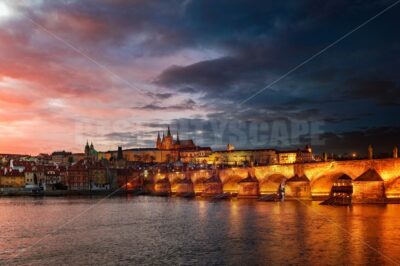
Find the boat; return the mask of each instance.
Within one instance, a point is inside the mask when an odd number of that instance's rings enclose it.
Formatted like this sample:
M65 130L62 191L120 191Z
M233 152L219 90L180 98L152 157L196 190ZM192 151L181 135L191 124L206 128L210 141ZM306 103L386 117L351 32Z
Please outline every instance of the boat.
M258 198L258 201L271 202L275 202L280 201L280 198L278 194L274 193L275 194L270 194L262 196Z
M34 188L31 190L32 196L44 196L44 192L43 187L36 187L38 188Z
M186 198L191 198L195 197L195 193L191 192L188 192L184 193L177 193L176 196Z
M228 193L221 193L223 194L218 194L212 197L212 199L216 200L220 200L229 199L231 198L231 195Z

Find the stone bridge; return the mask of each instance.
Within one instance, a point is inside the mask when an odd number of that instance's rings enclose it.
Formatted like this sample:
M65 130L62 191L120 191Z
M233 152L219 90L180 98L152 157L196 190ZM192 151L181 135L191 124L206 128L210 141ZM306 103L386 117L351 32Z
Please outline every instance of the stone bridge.
M220 170L219 174L223 187L223 192L236 194L240 192L243 180L247 177L249 172L256 178L257 188L260 195L277 193L281 185L285 185L286 191L288 195L294 194L304 196L309 199L320 199L327 198L330 194L333 186L339 177L345 174L352 178L353 182L364 173L371 169L375 170L380 177L378 188L382 186L381 196L385 198L396 198L400 199L400 159L391 159L355 160L343 161L321 162L279 165L259 166L251 168L229 168ZM205 184L204 181L211 176L213 171L201 170L191 172L190 175L196 193L201 193L204 189ZM376 182L368 182L362 182L362 187L356 189L358 194L373 193L377 190ZM170 173L168 176L171 183L171 192L174 194L176 181L183 178L183 173ZM286 182L296 176L296 182ZM375 184L368 188L371 183Z
M383 180L385 191L387 197L400 197L400 159L378 159L374 160L357 160L343 161L319 162L298 164L276 165L254 167L253 172L259 182L260 194L268 194L277 192L279 188L280 184L284 183L295 175L300 176L306 176L310 182L309 183L311 194L313 198L318 197L325 197L329 196L333 185L341 175L345 174L349 176L354 180L368 170L373 169L380 175ZM224 185L224 191L231 192L238 192L238 182L245 177L250 169L238 168L233 168L220 171L220 177Z

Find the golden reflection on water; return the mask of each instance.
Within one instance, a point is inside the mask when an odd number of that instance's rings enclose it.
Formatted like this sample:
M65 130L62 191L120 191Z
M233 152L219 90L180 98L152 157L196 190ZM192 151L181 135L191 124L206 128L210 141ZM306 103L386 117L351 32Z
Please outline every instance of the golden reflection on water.
M197 201L197 202L199 213L199 215L200 219L204 219L206 214L206 202L202 200L201 200Z
M243 213L239 213L242 206L240 207L238 203L237 199L232 199L230 203L229 214L229 218L228 220L230 225L229 230L230 228L229 233L235 235L240 235L241 233L243 221L244 220L242 217ZM242 212L243 210L245 208L242 208Z
M398 234L399 236L399 205L358 205L350 208L351 215L348 218L349 227L348 231L352 233L349 235L352 251L351 256L361 263L365 264L373 262L377 264L398 262L400 251L398 243L399 239ZM372 259L368 254L371 253L377 254Z
M82 264L104 264L116 262L136 264L177 263L195 264L200 262L204 264L269 265L284 264L299 265L390 265L400 260L400 205L354 205L350 207L321 206L316 202L258 202L254 200L238 200L216 201L200 199L188 200L173 198L168 199L144 197L110 199L104 202L58 232L48 237L43 243L12 262L16 264L51 265L81 260ZM34 240L38 239L91 206L95 200L89 199L45 199L36 201L24 199L0 199L0 229L2 240L0 244L0 260L8 258L11 252L27 246ZM108 255L102 256L95 255L106 251Z

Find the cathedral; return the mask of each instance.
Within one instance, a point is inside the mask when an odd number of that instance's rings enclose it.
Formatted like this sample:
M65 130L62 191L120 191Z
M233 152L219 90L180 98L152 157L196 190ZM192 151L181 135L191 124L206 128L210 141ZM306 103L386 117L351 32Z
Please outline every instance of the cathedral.
M170 127L168 125L167 131L160 134L159 132L156 139L155 147L151 148L134 148L122 150L120 147L117 151L113 151L99 152L97 156L101 159L105 159L109 160L113 158L123 157L124 160L129 161L152 163L161 163L174 162L179 160L182 162L186 163L190 162L205 163L208 157L212 152L211 147L204 147L196 146L193 140L183 140L179 138L179 132L174 137L171 133ZM93 152L91 148L87 143L86 154L92 154Z
M171 133L169 125L166 134L162 133L162 137L161 138L159 132L158 134L156 142L156 148L159 150L182 150L195 149L196 147L193 141L194 140L180 140L179 137L179 133L177 133L175 141L174 138Z
M88 142L88 140L85 147L85 156L86 158L97 159L98 155L98 153L95 149L93 143L91 143L90 147Z

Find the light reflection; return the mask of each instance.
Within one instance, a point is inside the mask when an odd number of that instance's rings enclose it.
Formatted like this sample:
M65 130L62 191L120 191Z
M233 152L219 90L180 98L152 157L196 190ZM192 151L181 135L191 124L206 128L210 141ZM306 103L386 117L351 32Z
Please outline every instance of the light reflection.
M368 264L372 265L391 264L390 258L400 260L399 244L400 237L397 233L400 229L399 219L400 205L355 205L348 207L321 206L316 202L302 203L294 201L278 202L260 202L248 200L217 201L198 200L184 201L172 198L169 202L153 197L129 197L125 199L114 198L104 201L100 207L93 210L60 233L50 237L41 245L43 258L47 258L49 254L62 254L67 242L70 257L82 258L82 243L93 249L112 248L111 252L122 258L125 256L120 247L139 248L149 254L153 254L155 245L162 254L176 247L183 251L179 254L171 253L171 260L182 259L201 259L191 252L195 250L201 250L201 258L222 264L265 265L287 264L298 265L361 265ZM38 205L24 199L9 200L0 198L0 228L5 233L1 236L10 244L0 244L2 248L10 250L23 243L28 245L32 239L32 234L39 236L76 214L94 204L91 199L70 200L72 204L65 204L65 200L55 199L39 199L47 204ZM20 264L27 264L37 251L34 247L21 259ZM45 223L36 223L37 213L44 217ZM0 253L0 260L9 255ZM172 209L167 205L172 203L177 206ZM154 260L149 262L155 263L158 257L154 254ZM64 256L53 256L61 261ZM98 240L93 244L94 234ZM188 258L181 254L191 254ZM189 235L182 234L183 230Z
M241 213L239 213L239 211L240 207L237 199L236 199L229 201L230 206L229 207L229 222L230 226L229 229L231 234L236 235L241 233L242 225L243 221L242 220Z

